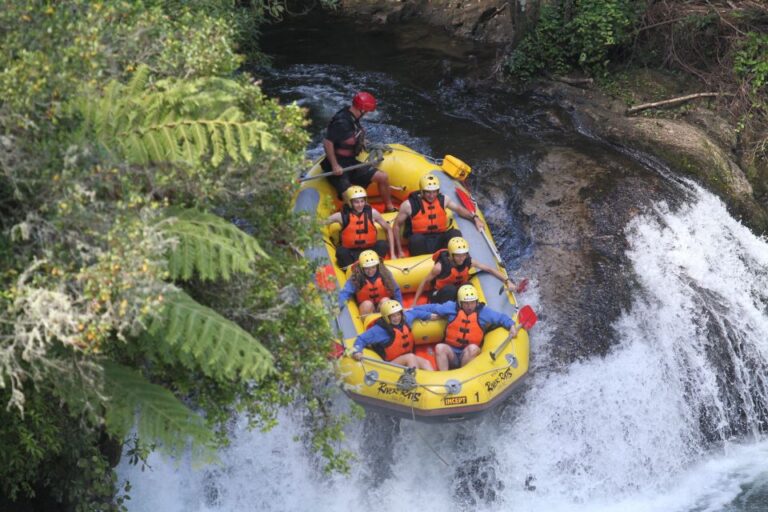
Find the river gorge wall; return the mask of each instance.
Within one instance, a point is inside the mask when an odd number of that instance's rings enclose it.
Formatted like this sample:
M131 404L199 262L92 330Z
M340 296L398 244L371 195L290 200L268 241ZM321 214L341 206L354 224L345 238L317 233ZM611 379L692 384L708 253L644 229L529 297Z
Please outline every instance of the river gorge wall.
M573 87L561 82L542 81L529 85L535 94L546 96L561 104L581 118L593 135L618 146L624 146L664 161L677 173L694 178L724 200L733 214L758 234L768 233L768 164L764 161L746 161L738 144L738 132L734 123L710 109L695 104L674 119L651 115L625 116L626 105L595 87ZM341 0L338 13L373 27L419 21L445 31L453 37L470 39L481 42L496 51L496 61L470 65L466 69L476 69L476 87L486 87L490 69L498 69L499 59L503 58L535 23L544 0L453 0L443 1ZM638 91L646 86L638 82L632 86Z

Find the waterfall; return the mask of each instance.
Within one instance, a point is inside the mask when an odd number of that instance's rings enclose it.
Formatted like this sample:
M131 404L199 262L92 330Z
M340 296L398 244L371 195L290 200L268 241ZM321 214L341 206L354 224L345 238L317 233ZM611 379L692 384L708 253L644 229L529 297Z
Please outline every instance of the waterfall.
M625 228L632 268L626 284L633 287L633 304L614 324L613 349L604 357L587 358L564 368L543 364L552 345L545 319L532 334L533 371L529 384L517 399L479 421L453 425L431 425L402 421L388 469L366 454L362 422L349 427L350 446L362 455L349 476L323 476L301 445L292 439L302 433L302 423L285 410L279 426L269 433L249 432L239 425L233 433L232 445L221 452L221 466L193 470L185 461L177 462L153 456L147 471L121 464L120 475L134 485L128 510L201 511L280 510L346 510L352 506L368 510L416 510L422 512L460 510L571 511L674 511L761 510L744 504L751 499L768 506L768 442L763 435L768 412L768 242L757 237L729 215L721 200L695 185L687 184L694 200L674 210L663 203L638 216ZM457 491L462 485L455 468L480 465L482 489L468 497ZM493 491L494 499L484 499L483 486Z

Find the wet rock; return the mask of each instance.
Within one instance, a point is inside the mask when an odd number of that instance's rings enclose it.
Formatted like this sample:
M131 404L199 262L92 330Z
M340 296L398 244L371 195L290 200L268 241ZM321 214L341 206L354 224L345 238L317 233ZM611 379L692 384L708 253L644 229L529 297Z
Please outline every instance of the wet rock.
M497 501L500 492L504 489L504 485L496 473L496 468L499 464L494 453L465 461L456 469L454 477L455 499L461 507L476 507L480 505L488 505Z
M377 23L392 23L417 18L429 24L441 27L456 36L491 43L508 43L514 40L522 28L528 25L537 12L539 2L519 0L514 1L502 0L449 0L442 2L423 0L396 2L388 0L340 0L340 12L363 18L370 19Z
M522 214L534 245L535 258L525 263L522 274L542 276L538 284L542 301L542 310L546 312L548 324L556 326L552 337L558 342L552 347L553 363L566 365L583 357L607 353L616 337L611 326L623 310L630 306L633 275L626 254L625 227L632 218L655 201L662 199L674 203L677 192L658 175L620 155L613 159L601 159L600 152L553 146L541 159L536 168L537 177L531 180L522 198Z
M367 484L372 487L377 487L393 476L392 467L394 460L394 448L400 432L400 419L389 415L377 413L373 411L366 411L363 430L362 457L367 469L366 476Z
M550 96L558 103L572 110L585 131L620 147L637 150L662 159L676 172L692 177L717 194L728 204L735 216L740 217L758 233L768 232L768 210L765 205L761 205L746 174L735 161L732 153L735 143L735 133L724 128L723 121L713 114L699 114L692 117L697 126L685 121L663 118L629 117L618 111L612 101L596 92L578 89L559 83L541 84L539 91ZM722 134L716 139L711 138L707 132L720 131Z

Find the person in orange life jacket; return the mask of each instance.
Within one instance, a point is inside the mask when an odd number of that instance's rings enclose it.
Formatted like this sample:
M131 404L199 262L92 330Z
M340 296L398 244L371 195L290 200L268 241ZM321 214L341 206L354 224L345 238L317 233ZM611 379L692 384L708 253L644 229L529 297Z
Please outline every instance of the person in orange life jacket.
M358 305L361 316L368 315L378 310L380 304L393 297L402 303L402 296L401 291L390 271L381 262L375 251L367 250L361 253L357 264L353 269L352 274L338 296L340 307L343 308L348 300L354 297Z
M450 209L462 217L474 221L475 225L478 230L484 229L485 225L480 218L449 198L445 197L439 192L440 186L439 180L430 174L421 177L419 184L420 191L411 194L408 199L401 204L394 228L396 245L399 257L404 257L400 235L400 228L405 224L405 235L409 240L410 255L431 254L441 248L445 248L451 238L462 236L458 229L450 229L446 209Z
M473 268L490 273L505 284L508 290L513 292L517 291L517 286L511 279L506 277L497 270L474 260L469 255L469 247L467 241L459 236L450 240L446 249L441 249L432 256L435 261L433 269L418 286L414 296L414 304L416 304L427 283L431 283L433 290L429 296L430 303L443 303L454 299L457 295L459 287L469 282L469 270Z
M441 371L464 366L479 355L483 341L486 332L500 326L509 330L514 335L519 329L508 315L495 311L479 302L479 296L474 286L468 284L462 286L457 293L457 302L449 301L442 304L429 304L418 307L424 310L447 319L444 341L435 346L437 369Z
M372 249L382 258L389 252L394 255L394 244L393 233L390 225L377 210L373 209L366 202L367 194L364 188L355 185L348 188L344 193L345 203L340 211L329 216L325 221L326 225L334 223L341 223L340 245L337 249L337 262L340 267L347 267L355 262L363 250ZM375 222L385 231L388 241L378 240Z
M367 188L372 181L377 183L379 190L387 211L395 211L391 198L388 175L372 166L365 166L343 174L343 168L362 163L356 158L364 148L365 142L365 131L360 122L361 118L367 113L376 110L376 100L369 92L359 92L354 96L351 107L346 107L338 111L329 122L323 142L326 157L320 165L324 172L334 172L327 179L337 191L339 199L350 186L355 185Z
M414 354L415 342L411 329L414 320L419 319L426 320L434 316L419 307L404 312L400 302L395 300L387 300L380 308L382 315L371 328L358 336L354 343L351 357L358 361L362 359L362 350L367 347L375 351L385 360L408 367L428 370L432 370L432 366L429 361Z

